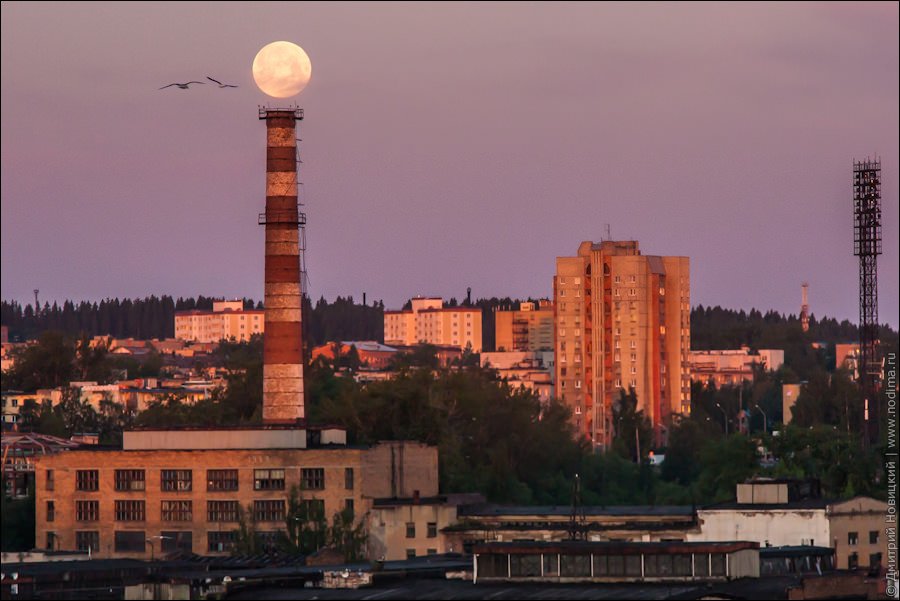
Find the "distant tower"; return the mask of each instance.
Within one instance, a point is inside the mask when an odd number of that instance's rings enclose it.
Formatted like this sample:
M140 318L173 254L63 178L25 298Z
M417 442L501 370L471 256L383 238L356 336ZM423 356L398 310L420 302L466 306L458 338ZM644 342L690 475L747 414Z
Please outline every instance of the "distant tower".
M859 162L854 161L853 195L855 223L854 230L854 254L859 257L859 304L860 308L859 331L860 354L859 359L859 383L863 400L863 418L862 431L864 444L872 445L877 444L879 434L880 404L878 399L881 368L878 352L877 256L882 253L880 176L881 172L880 159L867 160Z
M808 332L809 328L809 318L808 295L808 288L809 286L807 282L802 282L802 299L800 317L803 332Z
M265 289L264 293L265 313L263 382L263 421L267 423L291 422L304 418L304 401L301 302L302 295L301 274L301 229L305 224L305 215L299 211L297 169L296 121L303 120L303 110L298 108L274 109L260 107L259 118L266 121L267 133L266 212L259 215L259 223L265 225Z
M34 292L35 302L35 314L37 315L40 311L40 307L38 297L39 293L39 289L34 289L33 292Z

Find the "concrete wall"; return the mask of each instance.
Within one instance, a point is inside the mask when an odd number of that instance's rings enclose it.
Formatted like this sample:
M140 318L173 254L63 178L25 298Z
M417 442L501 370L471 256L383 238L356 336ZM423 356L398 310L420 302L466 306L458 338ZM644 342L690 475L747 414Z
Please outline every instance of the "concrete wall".
M871 554L881 553L881 564L886 567L888 555L888 538L885 532L887 526L896 527L895 523L886 523L888 506L886 502L866 497L858 497L828 506L827 515L830 526L831 541L827 544L835 549L836 568L841 569L849 569L849 555L856 553L859 567L869 567ZM856 533L856 543L852 544L850 532ZM869 542L873 532L877 542Z
M697 511L701 529L700 534L690 534L688 542L748 541L758 542L761 547L809 544L825 546L829 544L829 527L824 507L820 509L801 510L797 509L701 509Z
M463 546L454 544L440 531L453 524L457 517L457 507L453 505L429 503L427 504L406 504L382 507L372 507L369 520L369 555L370 559L401 560L407 558L407 550L414 551L416 557L427 555L431 551L436 553L461 552ZM407 523L415 523L415 537L407 537ZM435 536L430 538L428 526L429 522L435 524Z
M368 451L363 458L362 469L364 487L363 494L370 498L394 498L413 497L417 490L420 497L436 496L438 492L438 455L437 448L414 442L402 441L388 441L380 443Z
M157 449L180 450L229 449L304 449L307 445L307 430L299 429L247 430L248 429L184 430L127 431L123 435L123 451Z

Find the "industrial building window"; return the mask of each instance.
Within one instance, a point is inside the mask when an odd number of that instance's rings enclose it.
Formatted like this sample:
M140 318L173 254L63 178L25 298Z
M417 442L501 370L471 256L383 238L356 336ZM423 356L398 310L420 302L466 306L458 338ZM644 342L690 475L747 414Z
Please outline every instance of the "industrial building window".
M587 577L591 576L591 559L590 555L560 555L560 575L564 577Z
M509 570L511 576L522 577L535 577L541 575L541 555L509 554Z
M711 576L726 576L726 557L724 553L713 553L711 556Z
M237 531L208 531L208 551L213 552L221 552L230 551L233 547L237 540Z
M350 498L346 498L344 502L344 509L349 512L350 516L354 516L354 499Z
M192 491L192 470L161 470L161 491Z
M427 538L437 538L437 522L427 522Z
M406 549L406 558L409 559L413 559L416 557L416 553L415 549Z
M858 543L858 533L856 532L848 532L848 545L853 546L857 545Z
M192 501L188 500L183 500L165 501L161 501L161 519L164 521L184 521L188 522L192 521Z
M207 501L207 522L239 522L239 502L234 500L226 501Z
M98 550L100 545L99 540L99 531L76 531L75 535L76 545L76 549L80 551L94 551Z
M623 576L625 573L625 565L624 556L618 555L611 555L607 557L607 562L608 568L607 575L614 576Z
M426 550L427 555L435 555L437 554L437 550L432 548L430 548Z
M115 500L115 521L145 521L146 514L145 509L145 501L141 500L137 501L127 500Z
M145 552L146 537L144 531L115 531L114 536L115 543L114 547L116 552Z
M83 491L97 491L99 488L99 474L98 470L76 470L76 490Z
M254 490L284 490L285 486L285 469L259 469L254 471Z
M345 490L354 490L354 468L345 468Z
M636 555L629 555L624 557L624 567L626 576L641 576L641 557Z
M872 544L878 544L879 536L879 531L875 530L869 532L869 543Z
M51 522L55 520L55 502L51 500L46 502L46 508L47 522Z
M406 522L406 538L416 538L416 529L415 522Z
M115 470L115 491L141 491L145 490L145 470Z
M323 490L325 487L325 476L323 468L301 468L301 488L305 490Z
M285 500L256 500L253 505L254 515L254 520L258 522L277 522L285 520Z
M872 569L880 567L882 562L882 552L871 554L869 556L869 565L870 569Z
M854 552L848 556L848 570L854 570L858 568L859 561L858 560L858 553Z
M556 554L548 554L543 556L544 567L543 567L544 575L553 576L558 575L559 571L559 556Z
M300 502L300 516L303 520L310 521L321 520L325 519L325 507L324 500L318 499L307 499Z
M164 553L171 553L177 551L187 553L192 553L192 531L161 531L161 548Z
M46 490L50 491L54 490L54 472L51 468L46 471Z
M703 553L698 553L693 555L694 567L694 573L696 577L709 577L709 554Z
M46 550L53 550L57 548L59 539L54 531L48 531L46 537Z
M239 489L238 480L238 470L234 469L212 469L207 471L207 491L235 491Z
M84 501L80 500L75 502L75 515L76 521L99 521L99 501L93 500Z

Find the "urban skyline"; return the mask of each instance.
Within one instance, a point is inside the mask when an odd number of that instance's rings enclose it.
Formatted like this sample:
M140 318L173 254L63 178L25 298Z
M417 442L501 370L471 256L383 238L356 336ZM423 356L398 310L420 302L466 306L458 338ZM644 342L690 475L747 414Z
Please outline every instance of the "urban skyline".
M857 265L852 252L851 161L878 153L884 164L884 254L880 261L880 320L897 327L898 33L896 4L727 6L483 5L472 7L385 4L280 6L296 19L276 17L271 5L145 5L3 5L2 287L4 299L33 302L32 288L40 288L42 301L154 295L262 296L261 230L254 221L265 202L254 104L272 104L253 85L249 65L256 50L272 39L294 39L308 50L315 67L309 87L296 100L308 113L300 128L302 199L307 205L311 296L382 299L390 310L417 294L462 298L470 285L474 296L549 297L556 257L568 255L576 241L603 238L640 240L645 253L689 256L692 263L692 304L799 313L801 281L809 281L811 313L857 321ZM158 90L164 84L208 76L241 86L235 90L204 86Z

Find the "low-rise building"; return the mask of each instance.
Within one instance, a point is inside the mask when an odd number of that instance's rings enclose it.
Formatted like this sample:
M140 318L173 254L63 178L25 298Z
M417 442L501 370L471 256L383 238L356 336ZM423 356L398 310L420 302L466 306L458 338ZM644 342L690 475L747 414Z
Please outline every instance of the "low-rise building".
M349 507L360 520L371 510L374 498L432 497L438 493L437 448L413 442L384 442L371 447L347 447L345 431L337 428L310 429L271 425L212 429L140 430L124 432L122 449L80 448L61 454L40 457L35 461L36 489L36 545L50 549L89 550L98 557L151 558L175 551L212 555L228 553L235 542L242 515L264 538L286 530L290 491L298 489L300 503L331 521L331 516Z
M212 311L193 310L189 311L180 311L175 314L175 337L182 340L215 343L224 340L246 341L256 334L263 334L265 310L243 309L243 301L235 300L233 301L214 301Z
M777 371L784 364L784 351L780 349L760 349L753 354L748 346L741 349L690 351L689 358L692 380L701 382L705 384L712 382L718 387L726 385L736 385L745 381L752 382L754 377L754 369L760 367L768 371Z
M554 395L553 378L554 368L553 351L533 352L521 351L519 352L484 352L480 354L481 366L495 369L499 378L504 381L512 388L522 388L533 392L546 404Z
M375 370L387 369L390 363L397 353L398 349L373 341L342 341L327 343L314 348L311 352L311 360L315 360L320 357L332 362L339 356L347 356L354 348L363 367Z
M480 352L482 345L482 310L477 307L444 307L441 297L417 297L410 300L411 308L397 311L384 311L384 343L391 346L409 346L423 343L437 345L453 346L462 349L469 347L474 352Z

